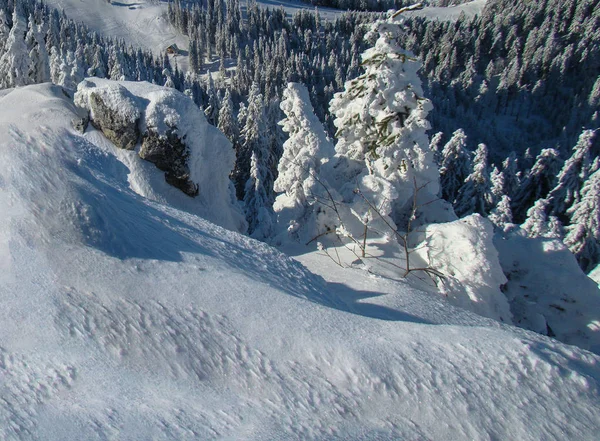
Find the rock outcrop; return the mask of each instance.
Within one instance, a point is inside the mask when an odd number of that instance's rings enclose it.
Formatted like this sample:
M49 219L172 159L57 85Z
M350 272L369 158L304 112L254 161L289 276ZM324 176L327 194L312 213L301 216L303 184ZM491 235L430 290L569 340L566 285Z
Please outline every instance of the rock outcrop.
M143 136L142 144L138 154L143 159L153 163L161 170L165 172L165 179L171 185L179 189L188 195L193 197L197 195L199 190L198 185L190 180L190 171L188 165L189 152L183 140L176 135L173 129L168 131L166 135L161 136L155 130L149 129Z
M162 122L166 129L163 128L162 133L155 127L147 127L143 130L139 129L145 116L147 101L135 96L122 85L115 83L107 87L97 88L84 96L80 94L77 102L89 110L89 120L94 127L101 131L117 147L128 150L135 150L137 145L141 142L141 146L138 151L138 155L143 159L153 163L161 170L165 172L165 178L166 182L192 197L198 196L199 186L190 179L190 172L188 164L189 152L184 140L177 135L177 127L166 121ZM90 81L86 81L88 86L93 85Z

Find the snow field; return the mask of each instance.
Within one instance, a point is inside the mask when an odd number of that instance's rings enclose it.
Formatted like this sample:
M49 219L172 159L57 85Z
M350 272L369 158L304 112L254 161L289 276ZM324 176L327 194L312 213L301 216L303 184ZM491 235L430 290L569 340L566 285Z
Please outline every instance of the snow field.
M120 439L385 439L446 440L450 439L595 440L600 426L599 357L582 350L448 306L440 299L409 285L340 268L314 253L298 258L310 268L318 268L318 275L273 248L210 223L193 214L142 197L130 189L129 170L105 139L103 146L95 145L101 134L80 136L69 126L76 110L59 88L45 84L14 90L0 100L0 265L0 426L3 440Z

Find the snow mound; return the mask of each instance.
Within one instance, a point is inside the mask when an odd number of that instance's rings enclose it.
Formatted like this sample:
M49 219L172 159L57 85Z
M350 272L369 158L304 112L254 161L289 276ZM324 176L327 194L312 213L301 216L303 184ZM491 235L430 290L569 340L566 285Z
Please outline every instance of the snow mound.
M493 225L477 213L452 222L428 225L426 229L426 243L421 254L427 253L429 265L444 274L445 278L440 284L440 290L450 302L484 316L508 323L512 323L509 305L500 288L506 282L493 241Z
M496 235L494 242L499 253L502 267L509 280L504 289L514 316L514 322L525 328L546 335L553 336L566 343L576 345L600 354L600 290L595 282L583 273L573 255L560 239L540 237L531 239L523 230L517 229L506 234Z
M140 196L129 187L130 171L117 151L97 132L80 135L70 127L77 110L60 88L46 84L15 89L0 99L0 376L0 438L4 440L119 440L304 439L446 440L450 439L595 440L600 429L600 356L445 305L440 299L401 284L364 276L335 273L330 282L308 271L303 265L268 246L208 222L195 215ZM326 264L318 269L328 275Z
M116 115L139 126L139 130L142 134L150 132L163 139L172 134L184 143L187 149L185 161L186 172L189 170L189 180L198 187L198 196L192 199L166 184L161 172L140 159L133 152L121 151L116 153L130 169L129 181L132 189L142 196L200 215L224 227L238 231L245 231L245 220L233 193L233 189L229 176L235 161L235 153L230 143L219 130L208 124L202 111L186 96L178 91L144 82L117 82L96 78L90 78L80 83L75 98L75 104L91 111L91 118L94 119L93 102L95 96L102 98L105 106L109 107ZM92 134L92 138L97 139L99 134ZM171 163L181 159L173 158Z

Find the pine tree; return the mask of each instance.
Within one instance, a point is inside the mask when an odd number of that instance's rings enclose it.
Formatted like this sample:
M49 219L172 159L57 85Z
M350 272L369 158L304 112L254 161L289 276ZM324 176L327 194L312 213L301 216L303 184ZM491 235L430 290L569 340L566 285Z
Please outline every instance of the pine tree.
M327 180L321 174L321 167L334 153L333 145L329 141L321 124L314 113L306 87L297 83L289 83L283 94L281 109L286 116L280 123L289 137L283 146L284 150L278 166L278 177L274 184L274 190L279 193L275 201L274 210L278 216L279 229L286 229L296 237L306 241L329 229L333 229L334 222L330 221L327 210L323 202L327 200L323 186Z
M561 167L561 162L558 153L555 149L545 149L541 151L527 177L522 184L520 190L514 198L512 207L514 218L516 222L524 222L527 210L534 205L535 201L547 197L550 191L555 187L556 181L556 177Z
M503 193L507 195L511 198L515 196L519 189L521 184L519 166L517 157L515 152L511 152L509 156L503 161L502 167L502 172L504 179Z
M466 178L470 175L472 168L471 159L468 151L466 148L466 135L462 129L459 129L454 132L452 137L444 147L442 151L442 155L440 171L440 182L442 190L442 197L446 200L452 203L455 199Z
M580 200L580 192L583 184L589 176L591 167L591 150L595 132L591 130L586 130L581 134L577 143L573 149L573 154L565 163L558 177L558 184L551 192L549 196L549 212L563 220L563 222L567 220L566 213L569 208Z
M508 224L512 224L513 220L512 213L510 206L511 204L510 199L507 195L503 195L498 203L495 207L490 214L489 219L495 226L501 229L505 229Z
M399 45L403 19L397 12L387 20L378 21L373 25L368 37L377 39L375 46L362 53L362 62L365 72L356 79L346 82L344 91L335 95L330 104L330 110L335 116L334 124L337 128L336 162L334 169L338 186L345 201L355 205L355 214L364 223L369 216L362 200L363 195L385 216L389 214L395 223L403 222L409 214L408 204L416 188L425 187L421 192L436 195L439 190L439 174L425 133L430 127L426 118L432 107L431 102L424 97L417 71L421 66L414 56ZM361 196L354 191L358 186Z
M538 199L535 203L527 212L527 217L521 228L527 233L528 237L534 238L541 237L558 238L562 237L562 227L556 216L547 216L549 199Z
M492 201L494 205L498 203L502 198L505 194L504 189L506 185L504 173L494 166L490 175L490 186L491 184L490 194Z
M26 44L29 50L30 63L28 75L30 83L42 83L50 81L50 76L49 57L46 49L45 42L40 29L40 26L36 25L32 16L29 16L28 31L26 37Z
M460 217L475 213L485 216L493 204L493 199L490 190L490 178L487 163L487 157L488 153L485 144L480 144L476 150L473 165L473 170L470 175L466 178L464 184L459 191L454 206L456 214Z
M436 132L432 137L430 141L430 150L432 151L434 160L437 165L440 166L442 161L442 147L441 145L443 137L443 132Z
M251 88L248 98L248 107L241 107L239 117L241 127L240 134L240 144L236 154L236 163L232 176L236 189L237 194L239 199L243 200L247 181L250 177L250 169L251 165L250 160L253 153L258 148L266 144L266 118L263 100L258 84L254 83ZM271 181L266 183L267 187L272 187L273 180L271 176Z
M25 21L17 12L16 7L12 16L12 27L4 46L4 52L0 58L0 88L8 88L27 85L31 82L29 79L29 69L31 61L25 40L27 29L27 25Z
M217 128L235 145L238 141L239 137L239 130L238 123L234 114L233 103L229 89L227 89L222 102L222 106L219 111Z
M585 183L581 191L581 200L573 205L568 212L571 216L571 225L567 227L567 234L565 238L565 243L577 258L580 265L585 272L588 272L596 266L600 260L600 171L595 171Z
M250 175L245 187L244 196L244 206L246 214L246 219L248 223L248 233L251 237L261 240L269 238L273 232L274 216L272 208L272 201L268 194L266 186L270 172L268 168L268 152L263 149L257 148L252 154L251 158Z
M212 125L216 125L218 120L219 108L219 101L212 76L211 72L209 70L207 78L207 90L206 90L208 98L206 104L207 106L204 111L208 122Z

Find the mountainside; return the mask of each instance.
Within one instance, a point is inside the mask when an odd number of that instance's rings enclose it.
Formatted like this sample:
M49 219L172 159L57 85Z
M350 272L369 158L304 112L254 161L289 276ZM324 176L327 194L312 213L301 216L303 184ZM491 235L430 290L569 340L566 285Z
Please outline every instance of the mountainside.
M332 268L328 281L266 245L214 225L194 215L143 198L130 188L131 167L102 135L90 127L83 136L70 127L80 114L60 88L46 84L14 89L0 96L0 243L0 397L0 438L9 440L120 439L436 439L595 440L600 427L600 357L585 351L457 309L410 286L353 272L352 279ZM389 305L368 297L388 292ZM323 274L334 265L323 263Z

